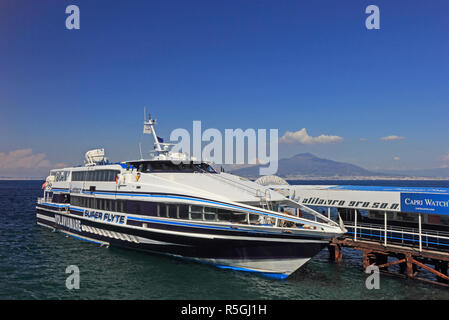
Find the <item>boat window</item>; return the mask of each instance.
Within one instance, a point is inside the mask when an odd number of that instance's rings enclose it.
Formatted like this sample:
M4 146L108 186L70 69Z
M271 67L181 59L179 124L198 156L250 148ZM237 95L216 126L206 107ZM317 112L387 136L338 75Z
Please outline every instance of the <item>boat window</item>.
M110 207L111 201L112 200L106 199L105 198L105 203L104 210L110 211L111 209L111 205Z
M115 182L117 175L121 172L118 170L92 170L90 171L73 171L72 174L72 181L108 181L112 182L113 181Z
M99 210L104 210L104 204L105 200L103 199L97 199L97 203L99 204L98 207Z
M147 170L147 164L145 163L140 163L138 166L138 171L141 172L146 172Z
M146 172L158 172L177 171L181 171L178 169L178 165L177 165L170 161L166 161L168 162L149 162L146 167Z
M141 204L141 214L147 215L154 216L157 214L157 204L153 202L142 201Z
M89 198L88 203L89 204L88 207L92 209L96 208L95 207L95 198Z
M124 205L125 203L124 208L125 209L124 212L127 213L133 213L133 201L128 200L124 200Z
M119 171L114 170L110 170L109 173L109 177L108 181L116 181L116 178L119 173Z
M233 212L231 215L230 222L237 223L247 223L248 219L247 217L247 213L237 212Z
M178 207L175 205L167 205L167 217L170 218L178 218Z
M204 171L210 173L217 173L213 168L213 167L205 163L201 163L200 165L199 163L199 168Z
M179 207L179 213L178 217L181 219L189 219L189 207L190 206L181 204L177 206Z
M124 214L125 210L125 201L123 200L116 200L116 211L119 212L123 212Z
M162 161L155 160L153 161L144 161L129 163L136 167L139 172L147 173L152 172L182 172L187 173L200 172L217 173L210 165L206 163L202 163L198 164L192 162L186 163L174 163L168 160Z
M165 204L158 204L158 216L160 217L164 217L168 216L166 214L167 209Z
M217 209L215 208L206 207L204 213L204 219L208 221L216 221L218 220L217 213Z
M70 202L70 204L76 206L80 206L81 204L81 197L76 196L72 196Z
M204 207L200 206L197 206L191 205L189 211L189 215L190 219L195 220L203 220L203 213Z
M279 227L294 228L298 226L302 226L302 224L297 224L291 221L287 220L279 219L278 221L278 225Z
M72 181L83 181L84 179L84 177L82 177L82 174L84 174L84 172L77 171L73 171L72 174Z
M249 223L252 224L259 224L259 220L260 216L255 214L249 214Z
M68 175L69 175L69 171L56 171L55 173L54 171L55 181L55 182L66 181L67 181Z
M52 198L52 202L55 203L70 203L70 195L66 194L53 194Z
M230 221L231 215L232 214L231 211L222 209L218 209L217 215L218 221Z
M134 209L133 213L137 214L141 214L141 202L139 201L133 201L134 205Z

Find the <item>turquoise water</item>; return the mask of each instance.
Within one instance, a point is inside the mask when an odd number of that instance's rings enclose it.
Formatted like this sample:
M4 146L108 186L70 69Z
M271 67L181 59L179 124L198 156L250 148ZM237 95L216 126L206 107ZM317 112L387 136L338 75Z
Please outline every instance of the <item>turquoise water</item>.
M41 193L41 181L0 181L0 299L364 299L449 299L449 289L439 287L416 281L409 281L384 275L380 275L380 290L366 290L360 256L352 251L344 251L343 263L339 265L329 262L327 248L296 273L286 280L275 280L247 273L220 269L209 266L163 256L105 247L71 238L35 224L35 200ZM78 265L80 272L80 289L67 290L65 283L68 276L65 272L68 265Z

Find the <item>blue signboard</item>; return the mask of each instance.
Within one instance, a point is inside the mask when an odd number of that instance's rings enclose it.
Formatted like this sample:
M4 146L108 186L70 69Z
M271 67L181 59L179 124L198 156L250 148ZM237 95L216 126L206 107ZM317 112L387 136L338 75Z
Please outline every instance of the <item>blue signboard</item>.
M423 213L445 215L449 215L449 194L438 194L416 193L401 193L401 212L408 212Z

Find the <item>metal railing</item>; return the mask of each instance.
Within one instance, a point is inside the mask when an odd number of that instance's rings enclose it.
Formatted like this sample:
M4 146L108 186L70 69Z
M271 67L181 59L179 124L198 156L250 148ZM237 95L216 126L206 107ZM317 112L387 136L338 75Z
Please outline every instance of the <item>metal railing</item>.
M346 221L344 223L347 230L347 237L352 238L356 241L359 239L367 239L381 241L386 245L389 243L392 244L400 244L406 246L419 247L420 251L424 246L427 249L438 248L449 252L449 232L433 230L413 228L390 226L385 227L385 225L377 224L357 223Z

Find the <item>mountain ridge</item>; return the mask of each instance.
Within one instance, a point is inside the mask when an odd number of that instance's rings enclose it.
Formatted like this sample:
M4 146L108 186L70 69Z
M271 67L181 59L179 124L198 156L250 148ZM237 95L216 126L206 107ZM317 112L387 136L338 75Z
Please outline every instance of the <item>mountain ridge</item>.
M310 153L300 153L288 158L280 159L278 162L278 170L276 174L281 177L287 178L295 176L328 177L359 176L373 177L374 176L401 176L397 174L390 174L371 171L353 164L320 158ZM259 176L259 167L266 167L266 165L254 165L230 171L233 173L247 177L255 177Z

